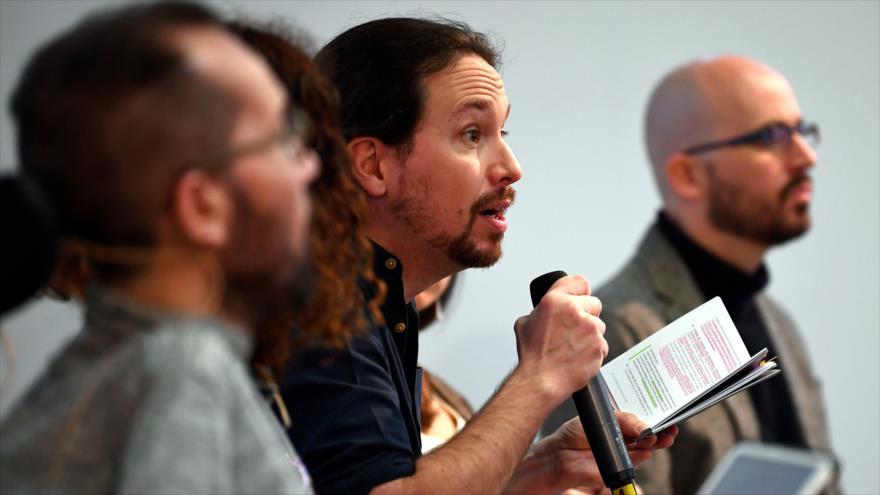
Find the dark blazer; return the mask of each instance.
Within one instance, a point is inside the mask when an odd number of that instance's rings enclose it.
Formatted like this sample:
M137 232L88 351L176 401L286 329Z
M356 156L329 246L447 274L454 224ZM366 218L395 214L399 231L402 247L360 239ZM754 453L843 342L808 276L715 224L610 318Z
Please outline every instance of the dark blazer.
M605 337L609 345L608 361L613 359L651 334L705 301L683 260L655 225L644 236L635 255L618 274L596 292L603 305L602 318L607 327ZM670 449L655 452L653 457L637 469L637 481L647 495L670 494L682 495L694 493L729 448L740 440L760 440L759 425L749 393L740 393L682 423L679 435ZM820 386L811 369L806 351L789 317L765 295L759 295L756 300L758 307L784 366L781 376L785 379L792 394L797 417L792 419L800 422L807 444L814 449L829 449L829 442ZM564 421L576 415L573 403L567 401L552 414L542 428L542 434L550 434Z

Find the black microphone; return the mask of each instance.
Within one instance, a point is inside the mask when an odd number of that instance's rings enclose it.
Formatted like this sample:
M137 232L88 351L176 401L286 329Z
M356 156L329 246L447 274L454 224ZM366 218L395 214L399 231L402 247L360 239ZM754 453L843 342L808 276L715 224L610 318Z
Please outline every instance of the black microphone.
M628 454L621 430L613 410L607 385L602 375L598 373L587 386L573 393L572 398L604 483L611 490L613 495L636 495L634 482L635 476L635 469ZM530 284L532 304L536 307L540 301L555 282L567 274L562 271L553 271L536 278Z

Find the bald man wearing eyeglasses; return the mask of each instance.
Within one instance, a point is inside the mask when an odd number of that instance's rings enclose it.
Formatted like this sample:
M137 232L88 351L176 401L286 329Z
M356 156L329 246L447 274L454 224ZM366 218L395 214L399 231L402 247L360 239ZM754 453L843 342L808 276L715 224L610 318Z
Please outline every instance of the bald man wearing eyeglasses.
M830 448L820 390L791 319L763 293L769 278L763 259L769 249L802 235L809 229L813 184L810 174L817 158L813 148L820 138L817 124L805 122L789 82L777 71L757 61L738 56L725 56L689 63L672 70L656 86L650 98L645 121L645 139L654 176L662 198L662 208L631 260L596 294L602 302L610 360L711 297L721 296L751 354L765 347L777 356L784 373L685 421L674 446L641 465L637 475L645 494L693 494L731 445L746 439L813 449ZM542 431L550 432L576 412L569 400L550 416Z

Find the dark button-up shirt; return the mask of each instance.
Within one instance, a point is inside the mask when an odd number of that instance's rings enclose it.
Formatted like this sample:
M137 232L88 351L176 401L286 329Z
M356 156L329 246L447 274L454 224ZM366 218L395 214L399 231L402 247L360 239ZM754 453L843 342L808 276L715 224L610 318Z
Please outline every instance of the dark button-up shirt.
M756 304L755 297L768 283L769 277L765 266L761 265L755 273L749 274L721 260L698 245L691 239L668 217L661 212L658 217L658 226L684 260L706 300L720 296L739 332L748 351L753 354L767 347L769 356L777 356L776 347L770 336ZM777 378L763 382L748 389L759 421L762 440L769 443L778 443L801 447L806 445L786 380ZM780 362L780 367L784 370L784 363Z
M310 347L296 354L280 381L281 392L293 420L288 434L308 467L317 493L368 493L372 487L415 473L415 461L421 454L419 429L420 371L417 367L419 320L414 303L404 301L401 260L374 243L374 272L387 286L387 294L381 309L385 322L370 321L372 326L364 335L352 338L341 352L317 346ZM365 284L362 288L366 297L372 297L378 288ZM363 306L364 300L351 302Z

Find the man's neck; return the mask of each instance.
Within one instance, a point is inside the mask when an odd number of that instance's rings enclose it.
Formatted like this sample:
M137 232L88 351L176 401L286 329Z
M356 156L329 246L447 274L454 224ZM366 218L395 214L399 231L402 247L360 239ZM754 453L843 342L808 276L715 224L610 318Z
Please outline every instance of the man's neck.
M712 225L707 218L695 214L687 215L665 210L666 215L676 223L692 241L708 252L725 262L749 274L755 273L761 265L768 246L759 242L721 230Z
M386 232L378 229L372 229L368 225L365 229L369 238L383 247L399 259L403 267L403 283L405 300L410 301L418 294L445 277L459 271L460 268L453 264L443 252L430 246L419 245L412 242L411 236L401 235L390 235Z
M188 261L181 260L178 256L169 257L165 252L157 255L155 263L146 267L138 274L122 282L107 285L144 308L185 315L214 317L225 322L236 328L244 329L248 327L246 319L223 308L224 282L223 275L213 271L220 270L211 263L200 266L195 255Z

